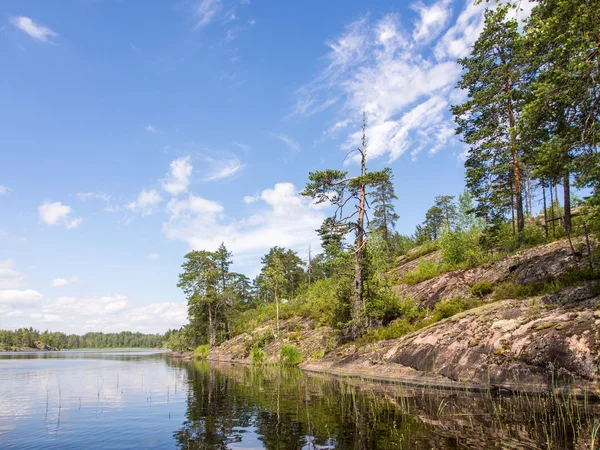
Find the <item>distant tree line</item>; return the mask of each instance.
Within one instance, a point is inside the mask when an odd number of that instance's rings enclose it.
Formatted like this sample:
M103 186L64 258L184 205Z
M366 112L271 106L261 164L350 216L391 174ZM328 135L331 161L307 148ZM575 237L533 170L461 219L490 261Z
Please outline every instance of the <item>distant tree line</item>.
M117 333L90 332L83 335L67 334L60 332L39 331L32 328L20 328L15 330L0 330L0 348L7 350L14 348L37 348L41 346L56 349L75 349L88 348L92 349L107 348L157 348L162 346L164 341L170 336L171 331L164 335L156 334L144 334L137 332L124 331Z

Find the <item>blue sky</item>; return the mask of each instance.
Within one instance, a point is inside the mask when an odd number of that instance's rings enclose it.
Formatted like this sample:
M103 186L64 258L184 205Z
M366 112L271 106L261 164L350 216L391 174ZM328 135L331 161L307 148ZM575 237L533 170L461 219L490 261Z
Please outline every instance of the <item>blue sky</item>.
M0 50L3 62L0 74L0 251L0 328L31 326L71 332L137 330L156 333L186 323L185 297L175 286L183 255L192 248L213 250L222 240L234 252L235 270L256 275L260 258L273 244L292 248L305 258L309 244L319 247L315 230L328 212L298 195L310 171L342 167L347 150L358 145L362 110L368 113L369 169L389 166L394 170L400 233L411 234L437 194L458 194L463 188L463 146L455 135L448 107L464 98L454 87L460 73L456 58L465 55L481 30L483 7L461 0L401 2L315 1L202 0L128 2L115 0L7 1L0 4ZM356 171L354 161L345 161L346 170Z

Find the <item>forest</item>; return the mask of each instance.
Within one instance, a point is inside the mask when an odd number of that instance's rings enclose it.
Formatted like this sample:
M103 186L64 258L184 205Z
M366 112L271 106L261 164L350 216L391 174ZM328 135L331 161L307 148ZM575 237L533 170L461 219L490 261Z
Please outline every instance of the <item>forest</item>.
M600 5L597 1L571 0L538 1L523 25L514 18L519 2L498 5L485 11L485 25L469 56L458 61L464 70L456 88L464 94L462 102L451 106L457 134L468 149L465 162L465 192L437 196L413 235L402 235L394 230L402 211L396 211L393 170L368 171L368 114L363 115L362 140L350 155L359 163L354 173L333 168L309 173L302 195L317 203L327 203L332 213L317 231L321 240L322 252L314 255L308 247L308 261L289 248L273 247L262 257L260 273L253 279L230 270L234 257L224 242L217 251L195 250L186 254L178 284L187 297L189 324L168 336L166 346L176 350L189 350L201 345L211 347L262 324L274 323L274 333L256 339L251 345L258 356L265 341L280 337L280 322L291 317L305 317L335 330L335 345L349 341L366 342L400 336L480 304L478 300L491 292L491 286L481 283L473 287L473 299L448 299L427 310L412 298L396 294L393 286L399 281L388 275L400 259L404 262L440 249L441 261L425 260L403 276L401 282L412 285L448 272L492 263L509 254L557 240L568 239L572 255L586 256L590 265L537 290L557 289L586 280L600 279L595 237L600 229L600 160L597 141L600 131Z
M161 347L164 341L169 338L170 331L164 335L135 333L128 331L113 333L90 332L83 335L72 334L68 335L62 332L50 332L46 330L41 332L32 328L21 328L14 330L0 330L0 350L27 349L53 349L57 350L68 349L81 349L132 348L156 348Z

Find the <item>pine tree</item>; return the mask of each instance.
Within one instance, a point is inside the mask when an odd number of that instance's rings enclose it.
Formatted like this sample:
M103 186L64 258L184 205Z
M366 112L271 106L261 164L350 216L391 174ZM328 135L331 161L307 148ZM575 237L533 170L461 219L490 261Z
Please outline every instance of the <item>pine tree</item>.
M572 174L578 186L600 187L600 157L597 151L598 138L600 134L600 26L600 2L596 0L545 0L537 3L526 26L526 56L528 72L531 79L530 88L531 97L525 109L525 128L529 134L542 134L542 138L535 148L535 175L546 180L561 180L563 188L564 226L568 235L571 231L571 205L570 192Z
M363 129L361 146L357 150L360 160L360 175L349 177L347 172L336 170L328 170L309 173L309 181L301 194L312 198L318 203L328 202L335 207L333 223L345 226L346 233L355 232L353 295L350 308L352 319L350 332L353 338L358 337L366 310L363 288L363 253L366 242L366 232L365 221L368 205L367 198L370 194L368 188L382 184L388 177L388 172L384 170L376 172L368 172L366 165L367 156L366 135L366 117L363 115ZM354 210L346 214L344 210L348 204L354 206Z
M392 181L394 176L390 168L383 169L388 176L380 184L375 186L371 193L372 199L371 203L373 208L373 218L370 225L373 230L381 234L383 239L389 247L391 238L395 224L400 216L395 212L395 208L392 201L397 199Z
M522 190L522 179L520 161L522 150L518 129L523 102L523 85L521 51L522 42L517 21L507 19L509 6L500 6L495 10L486 10L484 29L475 43L471 55L458 61L465 71L458 84L459 88L467 90L469 99L461 105L453 106L452 110L458 127L456 132L463 135L463 139L470 147L466 164L467 170L466 179L468 188L481 206L479 211L495 219L505 206L506 196L502 189L503 183L510 179L512 188L517 219L517 229L521 240L524 227L524 220ZM510 177L504 173L507 163L510 164Z

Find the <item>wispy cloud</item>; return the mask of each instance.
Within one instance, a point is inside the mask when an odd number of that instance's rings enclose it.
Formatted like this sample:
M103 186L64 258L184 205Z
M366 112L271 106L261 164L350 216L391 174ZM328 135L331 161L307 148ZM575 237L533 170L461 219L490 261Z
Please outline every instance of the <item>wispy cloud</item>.
M149 124L145 128L147 132L151 133L155 133L156 131L155 127Z
M202 179L205 181L215 181L230 178L239 173L245 167L237 157L233 156L224 155L219 157L215 157L205 156L204 158L208 167L206 176Z
M148 259L152 260L156 260L160 258L160 254L158 253L153 252L148 254Z
M7 187L2 185L0 185L0 196L8 194L11 190Z
M269 133L269 135L273 138L278 140L282 142L288 146L288 148L294 152L298 152L302 149L299 143L287 135L280 133Z
M307 116L328 109L334 112L334 121L326 127L324 138L343 135L342 150L353 148L360 142L360 124L363 110L367 113L368 158L386 157L393 161L408 151L414 160L423 151L434 154L456 142L451 132L454 128L449 108L454 102L453 91L462 70L455 59L466 54L482 29L484 4L474 5L471 0L466 0L456 22L450 24L452 4L450 0L440 0L426 4L419 0L410 6L419 14L417 19L408 29L396 14L389 14L375 20L366 15L349 24L341 34L326 43L328 50L323 59L325 63L320 72L313 80L297 90L294 113Z
M223 6L221 0L201 0L194 6L194 11L196 18L196 24L195 29L198 29L204 27L214 20L221 11Z
M429 42L438 36L443 30L447 24L451 15L451 6L452 0L441 0L430 5L426 5L420 1L410 7L419 14L419 18L415 25L413 33L413 38L416 42L421 43Z
M11 23L16 27L26 33L31 37L39 41L47 42L51 38L58 36L53 30L42 25L35 23L31 18L24 16L18 16L10 19Z
M38 207L38 213L43 222L49 225L54 226L61 225L68 229L73 229L78 227L81 223L83 219L79 218L71 218L72 209L69 205L64 205L60 202L46 202L39 206Z

